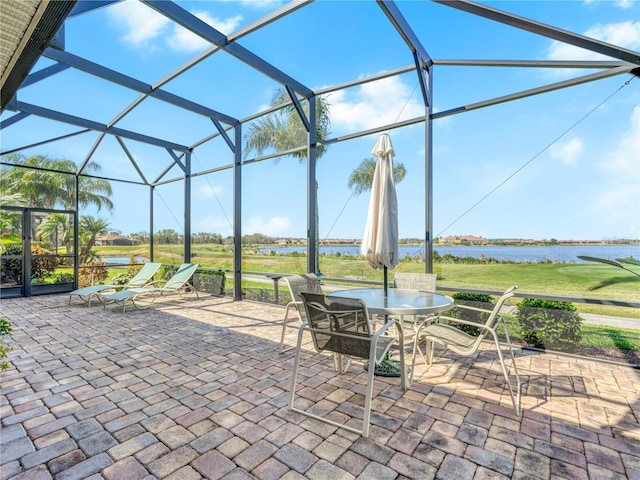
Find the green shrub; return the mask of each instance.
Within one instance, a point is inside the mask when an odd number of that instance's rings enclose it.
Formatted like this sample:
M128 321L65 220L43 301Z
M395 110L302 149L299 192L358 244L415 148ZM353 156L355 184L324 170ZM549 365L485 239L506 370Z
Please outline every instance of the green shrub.
M225 293L226 276L224 270L204 270L196 272L193 278L193 284L196 290L221 295Z
M93 261L85 264L85 266L90 268L80 268L78 274L78 287L81 288L93 285L102 284L108 277L108 270L106 267L104 262Z
M462 292L457 292L452 295L456 305L464 305L488 310L492 310L494 305L491 296L483 294L478 294ZM482 324L486 322L490 313L481 312L455 307L445 314L451 317ZM476 336L480 333L480 329L476 327L468 325L453 323L454 326L466 333Z
M63 273L58 275L57 275L55 279L55 283L64 283L73 282L74 278L73 274L67 273Z
M9 362L5 360L10 352L13 351L13 347L4 344L4 336L11 336L13 328L10 322L6 319L0 318L0 371L6 370L10 368Z
M130 260L129 265L124 273L118 275L111 280L111 283L115 285L125 285L141 270L143 265L138 263L135 257L131 257Z
M159 270L158 274L161 280L166 281L168 280L177 272L178 266L168 265L162 265Z
M548 300L525 298L519 303L516 316L521 329L522 340L526 343L538 348L567 352L571 352L576 350L581 339L581 318L578 314L575 306L569 302L554 301Z
M271 295L271 291L265 288L254 287L256 288L247 288L243 289L243 294L246 299L258 302L267 303L272 303L274 300Z
M52 253L38 246L31 246L32 259L31 268L31 281L39 282L45 279L55 272L59 262L57 257L36 257L34 256ZM3 261L0 276L3 284L15 284L20 285L23 283L22 274L22 259L7 259ZM22 255L22 243L5 244L3 255Z

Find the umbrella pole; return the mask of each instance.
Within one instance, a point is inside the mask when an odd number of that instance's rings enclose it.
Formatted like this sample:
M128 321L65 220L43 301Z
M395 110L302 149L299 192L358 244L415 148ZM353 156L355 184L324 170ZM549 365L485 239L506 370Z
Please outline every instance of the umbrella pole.
M388 268L385 264L385 266L383 266L383 294L385 299L388 298ZM387 352L383 361L384 362L390 363L391 361L389 357L389 353ZM387 314L384 315L385 324L387 323L389 318Z
M385 265L383 268L383 283L384 297L387 298L388 294L388 273L387 268Z

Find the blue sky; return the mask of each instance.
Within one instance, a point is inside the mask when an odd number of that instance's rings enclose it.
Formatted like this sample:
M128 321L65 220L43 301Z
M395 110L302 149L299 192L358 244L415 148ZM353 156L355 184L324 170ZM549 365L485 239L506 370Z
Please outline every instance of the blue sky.
M475 235L491 238L584 239L640 238L640 79L622 74L615 77L433 121L434 187L434 236ZM308 87L319 89L413 64L411 54L374 1L319 1L243 39L238 42ZM66 50L154 85L208 47L206 42L135 1L127 1L67 21ZM401 1L397 5L433 59L603 60L602 56L429 2ZM306 237L306 165L288 157L258 163L243 169L243 232L290 237ZM498 9L640 52L640 1L620 1L518 1L484 2ZM162 88L240 119L266 108L278 85L225 53L217 53ZM320 238L361 238L364 227L369 195L352 197L346 179L375 144L378 134L332 145L318 163ZM424 113L415 72L329 94L333 138L418 116ZM576 70L435 66L434 71L434 112L445 110L590 73ZM70 69L47 82L20 90L18 99L109 124L138 96ZM424 124L390 131L397 159L405 165L408 175L397 187L400 237L424 237ZM189 146L215 131L211 122L149 99L117 125ZM192 233L210 231L232 235L232 174L229 170L193 179ZM187 1L176 3L228 35L283 5L283 1ZM148 230L149 193L146 188L114 182L116 210L84 213L100 216L125 234ZM77 130L71 127L30 118L2 132L2 151ZM177 183L156 188L154 229L184 229L182 187ZM107 178L139 179L116 139L106 138L93 155ZM89 133L26 150L24 155L41 154L82 162L98 136ZM152 181L171 163L165 151L126 140L126 147ZM206 170L230 163L230 153L220 139L194 149L194 169ZM53 63L41 59L36 69Z

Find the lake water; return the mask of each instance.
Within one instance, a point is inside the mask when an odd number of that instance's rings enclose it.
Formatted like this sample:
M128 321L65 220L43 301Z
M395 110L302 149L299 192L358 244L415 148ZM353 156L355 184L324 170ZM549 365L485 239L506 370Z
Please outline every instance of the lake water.
M131 257L127 256L125 257L101 257L101 261L102 261L108 264L119 264L117 265L123 264L127 265L130 263ZM136 257L136 262L140 264L148 261L147 257L140 256Z
M558 245L554 246L435 246L434 250L443 257L447 253L457 257L488 258L492 257L498 260L508 260L516 262L542 262L550 261L554 263L586 263L577 256L588 256L614 260L618 258L632 257L640 260L640 245ZM342 255L359 256L360 246L321 246L320 254L334 254L338 252ZM406 256L424 258L424 246L400 246L400 257ZM267 254L273 251L277 253L290 253L294 251L301 253L306 253L306 247L280 247L260 249L260 251Z

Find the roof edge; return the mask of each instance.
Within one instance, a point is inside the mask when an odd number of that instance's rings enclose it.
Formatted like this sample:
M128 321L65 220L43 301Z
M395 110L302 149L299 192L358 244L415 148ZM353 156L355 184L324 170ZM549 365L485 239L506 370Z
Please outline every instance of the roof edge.
M46 0L41 2L27 27L24 35L5 70L0 87L1 92L0 105L2 111L8 105L32 68L57 34L69 14L75 6L78 0Z

